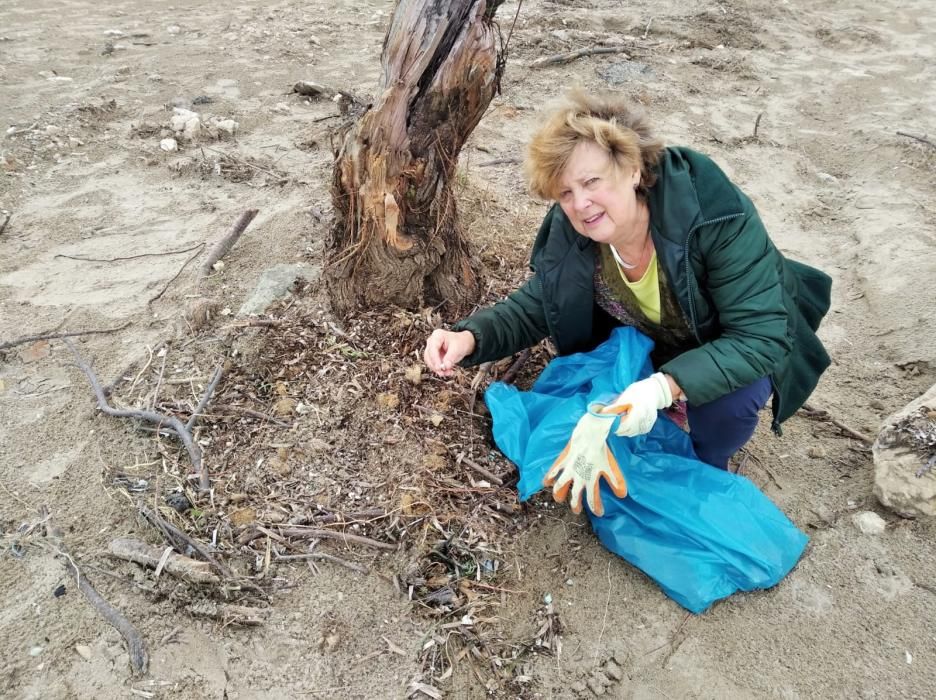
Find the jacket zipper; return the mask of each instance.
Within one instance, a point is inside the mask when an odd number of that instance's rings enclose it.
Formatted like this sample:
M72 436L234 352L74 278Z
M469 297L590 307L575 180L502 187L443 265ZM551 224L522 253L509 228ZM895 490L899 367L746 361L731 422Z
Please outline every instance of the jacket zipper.
M743 211L732 215L727 215L710 220L701 222L692 227L688 233L686 239L684 246L684 252L685 270L688 294L688 299L690 315L690 322L692 326L693 333L698 343L703 345L698 330L691 285L692 276L691 275L689 256L689 245L693 234L702 226L720 223L743 215Z

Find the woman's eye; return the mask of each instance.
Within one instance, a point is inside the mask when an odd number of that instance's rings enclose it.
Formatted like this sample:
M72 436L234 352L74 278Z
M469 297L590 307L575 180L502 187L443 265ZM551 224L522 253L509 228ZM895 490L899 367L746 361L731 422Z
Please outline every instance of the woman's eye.
M559 198L562 199L566 199L571 195L571 191L569 190L565 190L559 193Z
M599 179L600 178L594 177L590 178L585 182L586 186L592 186L598 183Z

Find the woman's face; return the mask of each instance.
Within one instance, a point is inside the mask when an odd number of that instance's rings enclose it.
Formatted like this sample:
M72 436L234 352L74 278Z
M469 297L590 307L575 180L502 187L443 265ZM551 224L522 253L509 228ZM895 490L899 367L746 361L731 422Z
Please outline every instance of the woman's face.
M575 148L559 182L559 204L577 232L596 242L613 243L628 242L637 226L641 215L634 186L639 180L639 170L635 168L624 172L615 172L610 157L605 150L592 141L582 141Z

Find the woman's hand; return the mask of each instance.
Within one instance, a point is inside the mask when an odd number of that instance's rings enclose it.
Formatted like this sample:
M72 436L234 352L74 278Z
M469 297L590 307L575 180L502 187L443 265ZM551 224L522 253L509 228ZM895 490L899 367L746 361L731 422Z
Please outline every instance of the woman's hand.
M440 376L445 377L452 376L454 366L474 351L475 347L475 339L473 334L469 331L454 332L436 328L428 338L424 354L424 362L431 371Z

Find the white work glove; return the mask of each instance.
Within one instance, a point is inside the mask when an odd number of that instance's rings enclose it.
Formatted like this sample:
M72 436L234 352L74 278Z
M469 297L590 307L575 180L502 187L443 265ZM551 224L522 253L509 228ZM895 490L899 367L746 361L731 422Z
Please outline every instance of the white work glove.
M655 373L646 379L634 382L617 397L605 410L620 414L620 422L615 431L618 436L632 437L644 434L651 430L657 418L657 412L673 404L672 392L666 377L661 373Z
M570 492L569 503L573 512L580 513L582 508L582 493L585 492L589 510L599 518L604 512L599 490L600 477L604 477L615 495L622 498L627 494L626 482L617 461L611 452L606 442L614 421L618 416L614 413L602 413L609 408L596 403L578 422L566 446L552 465L543 482L545 487L552 487L554 500L562 503Z

